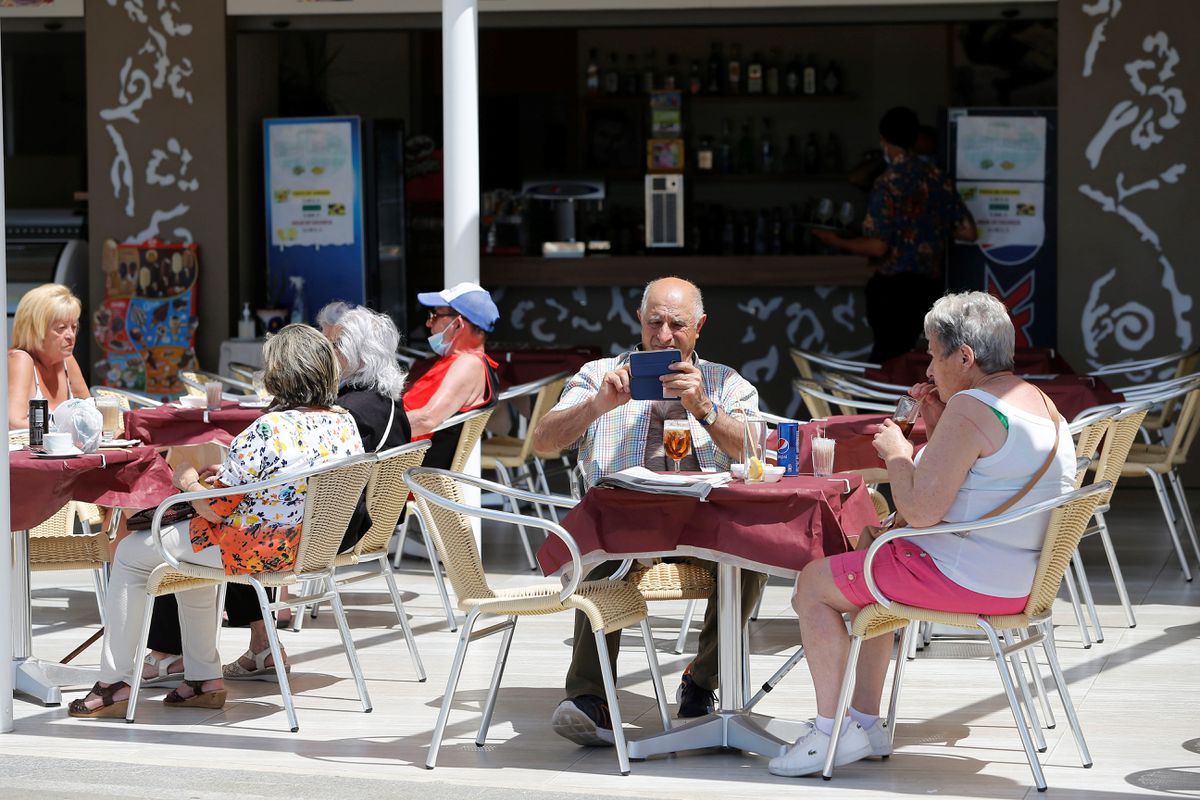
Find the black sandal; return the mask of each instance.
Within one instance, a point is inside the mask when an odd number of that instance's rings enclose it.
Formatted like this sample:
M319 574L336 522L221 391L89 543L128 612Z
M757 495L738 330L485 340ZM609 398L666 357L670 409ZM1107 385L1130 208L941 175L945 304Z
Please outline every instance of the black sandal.
M225 688L204 692L202 688L204 681L183 680L183 684L192 689L193 695L186 697L179 696L178 689L173 689L163 700L163 704L174 707L193 707L219 709L224 706L227 694Z
M128 704L128 698L118 701L113 700L113 695L122 688L128 688L129 684L123 681L119 681L103 688L99 682L95 683L88 694L95 695L101 699L102 704L96 708L90 709L86 706L86 697L73 700L68 707L68 713L70 717L91 718L125 717Z

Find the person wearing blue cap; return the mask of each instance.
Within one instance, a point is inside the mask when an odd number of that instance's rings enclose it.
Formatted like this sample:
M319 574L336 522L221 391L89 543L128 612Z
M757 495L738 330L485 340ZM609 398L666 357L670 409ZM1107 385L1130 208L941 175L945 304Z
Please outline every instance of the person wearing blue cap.
M489 293L477 284L464 282L438 292L418 293L418 303L431 309L426 324L430 331L429 346L440 358L431 368L408 388L404 395L404 406L411 425L413 440L433 438L424 463L431 466L449 467L459 439L459 426L434 432L439 425L452 415L495 405L499 387L498 364L485 353L486 334L494 329L499 312Z

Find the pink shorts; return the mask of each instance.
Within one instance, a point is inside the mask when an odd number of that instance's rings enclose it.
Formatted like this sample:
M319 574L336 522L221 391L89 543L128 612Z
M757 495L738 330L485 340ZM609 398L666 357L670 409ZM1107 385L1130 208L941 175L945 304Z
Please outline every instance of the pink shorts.
M1029 597L1009 598L981 594L960 586L941 573L930 556L916 544L902 538L888 543L878 552L872 564L872 572L879 590L890 599L905 605L941 611L995 615L1019 614L1024 610ZM860 550L832 556L829 560L834 582L848 601L860 608L876 603L862 575L867 550Z

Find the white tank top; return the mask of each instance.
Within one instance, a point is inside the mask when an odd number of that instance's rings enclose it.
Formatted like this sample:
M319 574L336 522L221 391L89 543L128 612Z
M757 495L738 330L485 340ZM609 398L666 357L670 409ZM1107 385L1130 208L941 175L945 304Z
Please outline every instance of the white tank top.
M966 534L933 534L912 539L931 556L941 572L952 581L975 592L998 597L1024 597L1030 593L1051 512L1047 512L1009 524ZM998 452L974 462L943 521L952 523L976 520L997 508L1021 490L1046 459L1056 439L1052 421L1023 410L980 389L961 391L1008 417L1008 436ZM1010 511L1019 510L1072 490L1074 483L1076 460L1074 445L1067 423L1060 418L1057 457L1037 483Z

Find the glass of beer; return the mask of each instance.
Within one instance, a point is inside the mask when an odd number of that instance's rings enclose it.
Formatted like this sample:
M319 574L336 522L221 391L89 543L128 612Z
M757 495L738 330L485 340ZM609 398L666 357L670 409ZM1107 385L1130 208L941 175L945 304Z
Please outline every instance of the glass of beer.
M692 445L689 424L687 420L664 420L663 439L665 453L674 461L674 471L680 472L680 461L691 453Z
M900 428L904 436L908 438L919 413L919 401L906 395L899 398L892 419Z
M119 402L116 397L108 396L100 396L95 398L95 404L102 416L102 441L109 442L117 438L121 427L121 418Z

